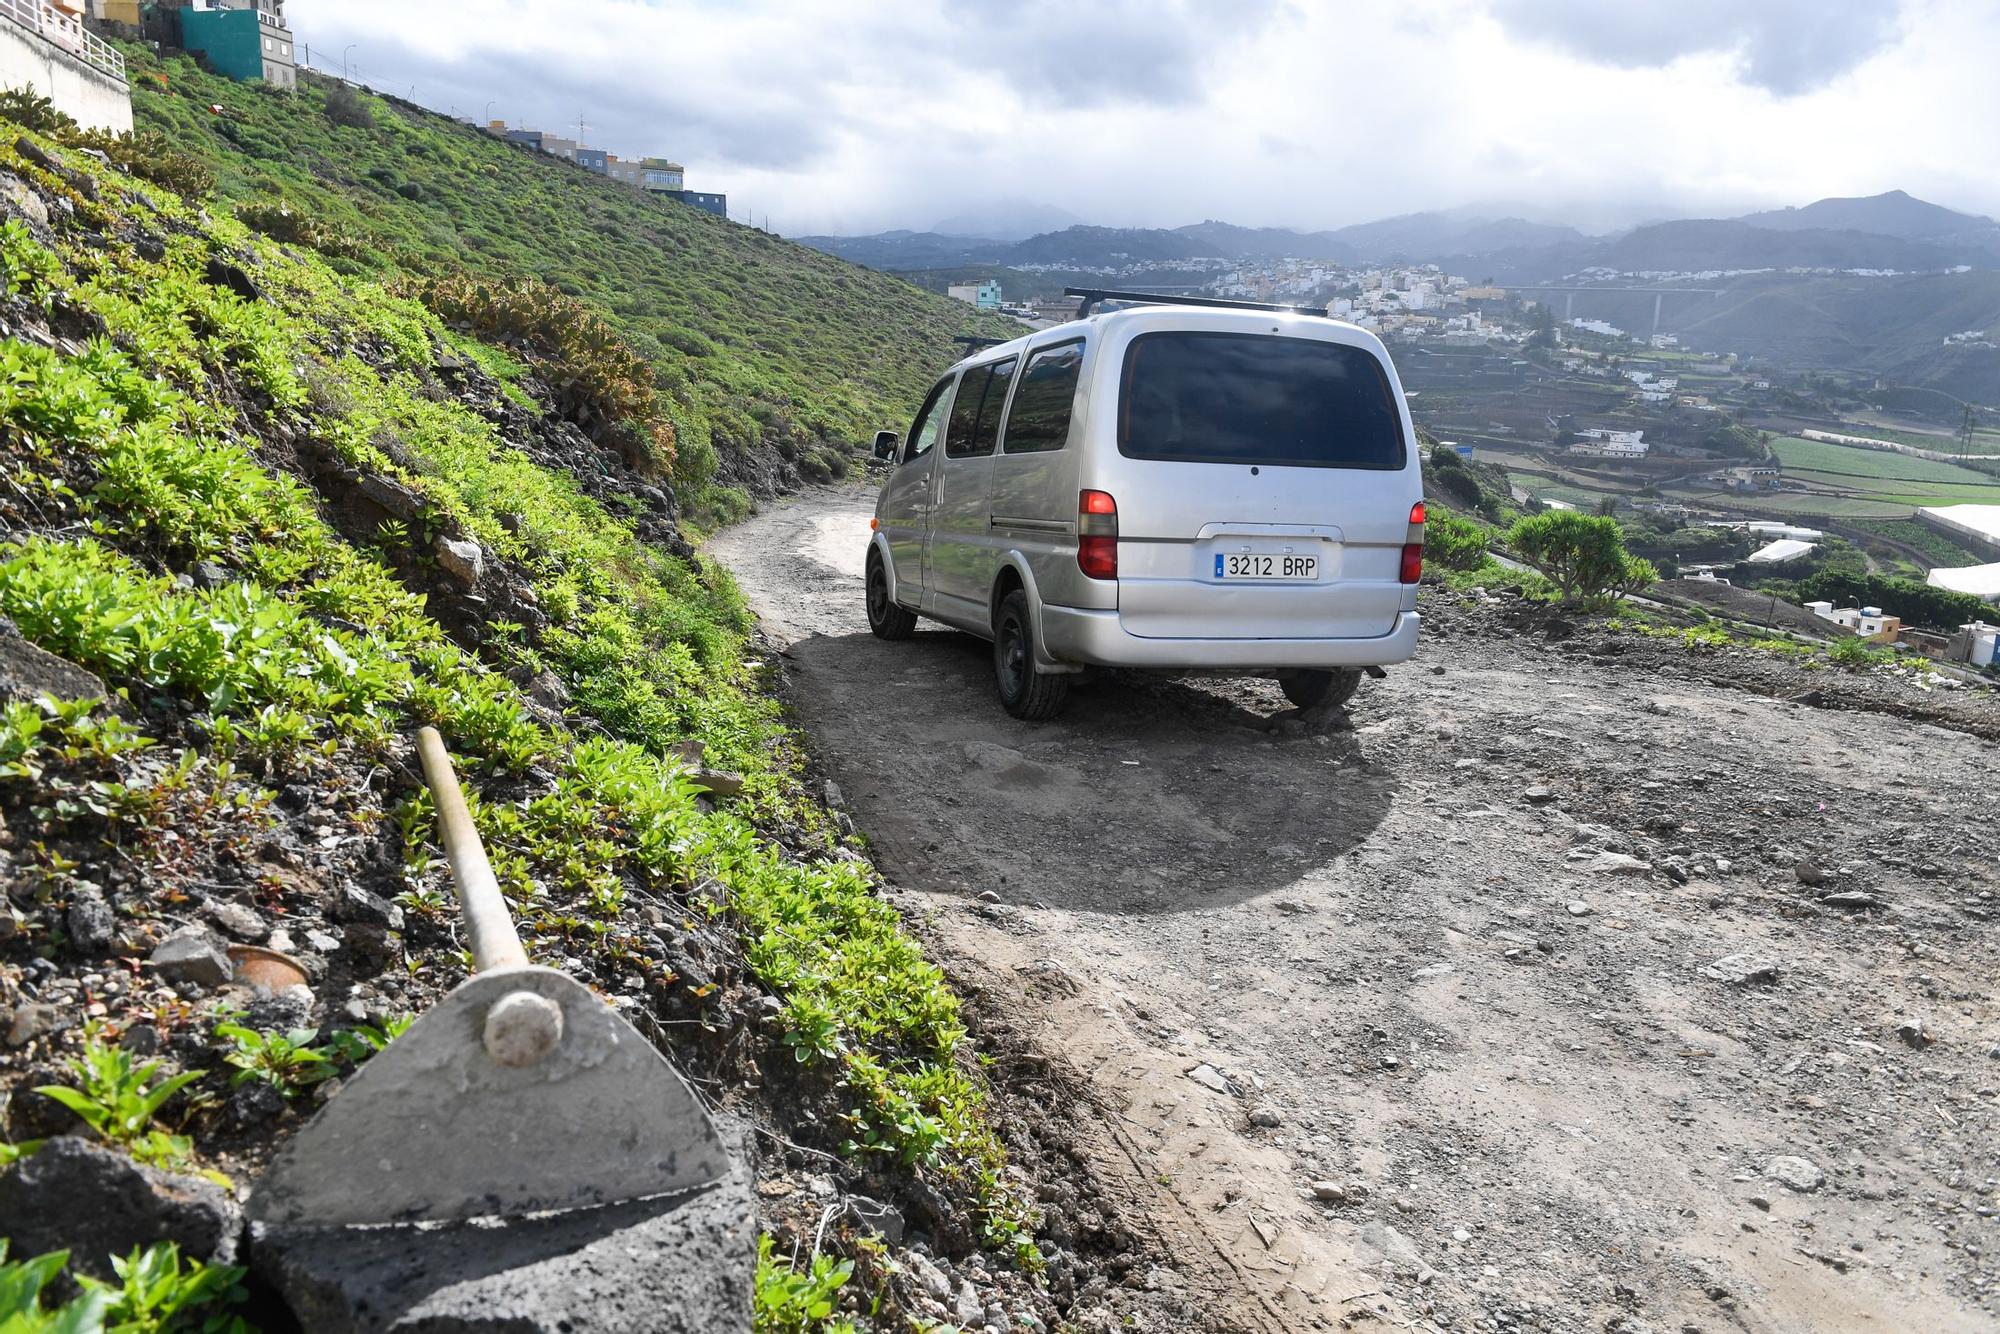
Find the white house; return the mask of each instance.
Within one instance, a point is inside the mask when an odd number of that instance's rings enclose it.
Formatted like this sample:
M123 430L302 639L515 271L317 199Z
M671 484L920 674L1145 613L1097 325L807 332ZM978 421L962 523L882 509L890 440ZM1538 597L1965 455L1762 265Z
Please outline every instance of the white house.
M1899 637L1902 623L1898 617L1887 616L1877 607L1835 609L1829 601L1818 601L1805 604L1806 608L1819 618L1842 626L1862 638L1877 642L1894 643Z
M1647 456L1649 446L1643 441L1643 430L1622 430L1603 428L1592 428L1577 432L1575 441L1569 448L1569 453L1582 456L1622 459L1638 459Z

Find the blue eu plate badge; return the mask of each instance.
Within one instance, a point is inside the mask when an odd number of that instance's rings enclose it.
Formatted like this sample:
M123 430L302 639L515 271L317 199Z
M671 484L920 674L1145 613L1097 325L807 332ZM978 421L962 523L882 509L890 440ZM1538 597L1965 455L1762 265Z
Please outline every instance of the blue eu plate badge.
M1221 554L1215 555L1214 572L1214 577L1219 578L1224 577L1225 569L1225 557Z

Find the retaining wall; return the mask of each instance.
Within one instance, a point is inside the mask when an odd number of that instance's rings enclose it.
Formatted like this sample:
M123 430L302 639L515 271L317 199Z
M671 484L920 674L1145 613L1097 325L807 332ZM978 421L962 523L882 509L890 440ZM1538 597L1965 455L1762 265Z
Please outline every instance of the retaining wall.
M129 87L125 82L104 73L51 42L12 23L0 19L0 86L11 88L30 87L53 102L56 107L86 127L128 134L133 127Z

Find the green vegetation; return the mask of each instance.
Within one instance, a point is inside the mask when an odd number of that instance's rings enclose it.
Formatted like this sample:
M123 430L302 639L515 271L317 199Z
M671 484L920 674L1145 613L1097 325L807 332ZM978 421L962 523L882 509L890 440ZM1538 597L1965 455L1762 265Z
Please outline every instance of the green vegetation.
M1461 571L1478 569L1488 564L1487 533L1480 525L1460 517L1441 507L1431 507L1427 509L1425 528L1425 559L1447 570Z
M68 1062L75 1085L42 1085L35 1091L69 1108L102 1141L124 1149L141 1162L160 1167L175 1167L184 1163L192 1152L189 1139L154 1127L154 1119L168 1100L199 1077L199 1071L160 1078L161 1062L135 1064L130 1052L102 1040L100 1029L86 1029L82 1051Z
M645 363L678 445L677 481L699 489L717 458L769 447L798 452L822 443L853 444L905 419L934 375L956 358L954 334L1018 334L1020 326L902 282L504 143L478 130L402 103L301 83L296 95L210 76L185 57L161 58L128 44L138 124L165 135L212 172L221 201L313 220L299 243L325 245L337 270L387 279L460 275L505 284L531 274L604 313Z
M75 1277L81 1293L54 1309L44 1306L43 1294L69 1264L70 1252L56 1251L21 1261L6 1261L8 1241L0 1236L0 1330L10 1334L166 1334L197 1330L204 1334L248 1334L250 1326L227 1310L247 1298L240 1282L247 1271L239 1267L206 1265L196 1259L183 1262L176 1245L168 1241L135 1250L127 1257L109 1257L118 1282L110 1285L85 1274Z
M309 1028L285 1032L254 1030L238 1024L224 1023L216 1026L216 1036L233 1044L224 1055L224 1062L234 1069L229 1081L233 1087L257 1080L272 1085L287 1099L296 1098L312 1086L337 1075L335 1048L313 1046L316 1031Z
M856 1334L856 1327L848 1320L833 1318L842 1290L853 1277L854 1263L823 1254L812 1255L804 1272L775 1258L773 1241L768 1235L760 1238L753 1315L756 1334Z
M1987 563L1987 558L1960 546L1943 534L1915 519L1884 519L1857 523L1856 527L1918 549L1926 556L1933 567L1961 567Z
M1508 531L1508 547L1554 583L1562 600L1592 602L1613 600L1648 587L1658 575L1651 563L1626 552L1618 522L1607 517L1582 515L1573 511L1553 511L1521 519Z
M0 132L0 167L70 204L87 240L47 247L17 223L0 231L7 288L50 317L103 330L74 356L11 340L0 351L0 608L30 640L89 668L178 728L189 743L164 773L131 767L147 740L60 704L0 713L0 782L35 781L67 754L110 767L93 819L252 826L268 797L244 786L218 752L377 769L406 729L434 722L452 743L488 850L532 953L557 947L627 964L645 955L627 891L638 886L734 927L751 970L779 998L784 1039L804 1073L838 1097L844 1131L826 1146L916 1174L970 1208L983 1241L1034 1267L1033 1208L1006 1176L956 1001L857 863L833 857L821 814L800 797L797 754L746 657L746 612L724 573L641 540L623 497L596 498L570 473L542 466L449 390L444 365L466 338L415 297L358 274L377 270L282 243L98 163L59 132L60 175L21 155ZM864 298L888 302L842 332L897 328L863 348L832 340L816 311L806 351L713 352L714 376L646 381L585 308L518 283L504 287L526 343L492 355L597 375L557 410L640 413L605 424L656 446L672 424L680 467L692 434L768 408L832 426L902 392L898 302L940 333L954 327L923 298L856 277ZM373 156L445 157L488 183L464 208L507 224L543 205L654 226L653 241L689 259L707 255L760 301L795 277L803 304L834 265L696 213L656 204L425 118L378 106ZM166 1100L201 1072L166 1078L92 1036L76 1066L79 1086L47 1089L104 1137L156 1162L181 1161L190 1146L150 1124ZM176 63L173 86L238 110L191 130L224 182L259 181L281 129L328 148L317 99L213 82ZM450 639L425 604L440 536L470 536L524 588L538 627L488 620L474 650ZM228 1026L223 1064L294 1094L330 1067L314 1036ZM411 517L356 534L332 526L349 491L316 491L284 467L309 453L328 462L311 476L326 489L374 478L411 497ZM699 799L674 748L690 741L747 778L744 796L715 810ZM426 803L410 802L395 825L413 876L439 876ZM386 235L420 207L402 197L342 203L351 234ZM570 717L549 722L514 681L550 671L570 692ZM254 274L262 301L246 301L209 267L220 256ZM818 378L811 361L849 356L881 383ZM779 367L818 398L738 382L760 367ZM761 830L779 822L812 859L790 857ZM227 580L193 588L180 578L203 561ZM420 962L444 982L459 965L441 949ZM446 242L422 232L408 253L427 264ZM589 268L605 272L604 250L626 245L594 234ZM465 304L466 323L513 338ZM681 981L661 967L647 981L664 990ZM680 311L705 328L726 317Z
M1839 606L1875 606L1911 625L1948 630L1991 614L1992 608L1977 597L1910 579L1823 569L1799 582L1796 596L1798 601L1827 600Z
M1991 478L1957 464L1889 451L1787 436L1776 439L1771 447L1789 475L1828 476L1850 480L1871 479L1946 485L1985 485L2000 488Z
M1892 452L1793 437L1780 437L1772 446L1789 480L1806 483L1808 492L1787 492L1759 499L1758 506L1779 512L1820 513L1836 516L1907 516L1916 507L1966 502L2000 503L2000 480L1974 468Z

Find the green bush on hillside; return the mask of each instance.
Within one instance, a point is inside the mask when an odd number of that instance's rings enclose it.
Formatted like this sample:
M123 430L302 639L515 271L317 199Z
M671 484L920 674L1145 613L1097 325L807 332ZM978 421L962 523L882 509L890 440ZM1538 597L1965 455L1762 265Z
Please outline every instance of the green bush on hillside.
M1596 602L1621 597L1651 585L1658 577L1652 563L1627 553L1618 521L1608 517L1586 515L1573 511L1551 511L1519 520L1508 533L1508 543L1515 553L1554 582L1563 601Z
M671 469L675 456L674 424L660 418L651 368L612 327L588 305L534 279L521 278L506 282L483 282L463 274L412 282L409 290L444 321L487 339L525 348L552 363L551 375L569 415L583 425L642 424L652 464Z
M1424 529L1425 558L1429 561L1450 570L1470 570L1480 568L1488 561L1486 531L1474 523L1457 516L1442 507L1430 507L1427 513Z

